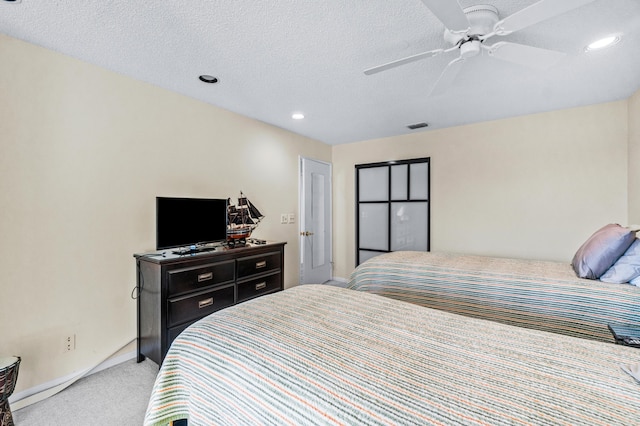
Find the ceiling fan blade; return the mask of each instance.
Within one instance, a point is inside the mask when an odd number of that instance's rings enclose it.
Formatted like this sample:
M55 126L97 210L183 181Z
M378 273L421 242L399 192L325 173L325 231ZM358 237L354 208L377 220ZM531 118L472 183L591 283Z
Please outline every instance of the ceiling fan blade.
M494 28L494 32L499 35L506 35L545 20L590 3L596 0L541 0L515 13L496 23Z
M465 60L464 58L460 56L452 61L447 65L431 90L428 96L436 95L444 93L452 84L455 79L460 71Z
M413 62L423 59L435 56L439 54L444 52L443 48L430 51L424 52L407 57L384 64L374 67L368 69L363 72L367 75L370 75Z
M470 26L467 18L457 1L453 0L421 0L439 20L444 24L446 28L453 32L466 32Z
M546 70L557 63L565 57L566 53L539 48L531 46L507 42L499 42L487 47L489 56L502 60L542 70Z

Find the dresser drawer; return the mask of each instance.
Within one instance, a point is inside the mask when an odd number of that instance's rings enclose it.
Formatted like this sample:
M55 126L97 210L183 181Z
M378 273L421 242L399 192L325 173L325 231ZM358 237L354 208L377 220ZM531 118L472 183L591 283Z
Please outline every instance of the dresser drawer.
M281 273L276 273L271 275L249 280L242 283L238 283L238 302L244 301L261 295L273 292L277 290L281 290L282 278Z
M171 296L204 288L213 285L231 282L235 279L234 262L233 260L223 262L213 263L187 268L172 270L168 271L168 295Z
M264 273L281 268L281 256L280 252L272 252L238 259L238 279L256 274Z
M167 327L171 327L191 320L195 320L203 317L223 308L234 304L234 296L235 290L233 285L208 291L204 291L182 297L172 298L168 300L168 308Z
M188 322L184 324L171 328L168 331L167 337L168 341L167 342L167 346L170 346L177 336L188 327L197 321L198 320L193 320L195 321Z

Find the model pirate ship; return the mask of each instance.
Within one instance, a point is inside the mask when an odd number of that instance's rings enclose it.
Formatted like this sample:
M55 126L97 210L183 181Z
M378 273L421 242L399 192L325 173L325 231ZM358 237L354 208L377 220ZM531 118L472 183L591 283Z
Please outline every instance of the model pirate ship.
M252 233L264 216L253 203L240 192L237 204L233 204L231 198L228 199L228 216L227 239L228 244L232 247L246 245L246 239L250 237Z

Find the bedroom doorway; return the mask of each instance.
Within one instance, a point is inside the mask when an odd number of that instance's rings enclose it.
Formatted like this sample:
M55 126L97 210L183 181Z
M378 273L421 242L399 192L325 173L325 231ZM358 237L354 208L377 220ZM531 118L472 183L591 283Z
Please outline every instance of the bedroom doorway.
M300 157L300 216L300 284L323 283L331 279L332 275L332 222L331 218L332 170L331 163Z

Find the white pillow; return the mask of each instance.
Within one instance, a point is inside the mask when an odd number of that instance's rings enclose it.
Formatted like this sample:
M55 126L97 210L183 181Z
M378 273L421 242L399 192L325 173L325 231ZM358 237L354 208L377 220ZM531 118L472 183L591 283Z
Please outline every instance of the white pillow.
M637 237L629 248L625 252L600 278L600 281L612 283L628 283L639 278L640 276L640 241Z

